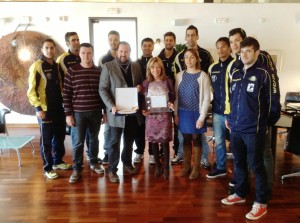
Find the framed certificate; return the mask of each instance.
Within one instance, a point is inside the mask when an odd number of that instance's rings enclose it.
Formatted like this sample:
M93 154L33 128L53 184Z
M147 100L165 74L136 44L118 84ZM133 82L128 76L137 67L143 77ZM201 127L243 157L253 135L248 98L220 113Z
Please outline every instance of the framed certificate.
M138 109L138 94L136 86L131 88L116 88L116 100L117 114L122 115L136 114L136 113Z
M168 108L168 96L166 95L160 95L156 96L150 96L146 98L147 108L148 111L152 113L167 112L171 112L171 109Z

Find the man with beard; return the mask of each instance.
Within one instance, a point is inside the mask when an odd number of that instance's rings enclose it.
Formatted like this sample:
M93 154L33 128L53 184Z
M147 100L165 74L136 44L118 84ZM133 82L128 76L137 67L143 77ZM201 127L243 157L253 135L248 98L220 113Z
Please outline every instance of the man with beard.
M109 160L109 178L111 182L116 183L120 182L117 173L117 167L119 163L120 155L120 145L122 134L123 136L123 148L121 156L121 159L123 163L123 170L128 172L131 174L137 174L138 172L136 168L132 164L132 147L138 128L144 121L140 112L132 116L120 116L116 115L117 111L116 103L116 88L122 88L137 87L138 90L141 86L143 79L141 68L139 64L130 60L131 47L128 42L123 41L119 43L117 50L117 56L113 61L105 63L102 70L99 86L99 92L102 99L106 106L107 112L108 123L110 127L109 154L108 158Z

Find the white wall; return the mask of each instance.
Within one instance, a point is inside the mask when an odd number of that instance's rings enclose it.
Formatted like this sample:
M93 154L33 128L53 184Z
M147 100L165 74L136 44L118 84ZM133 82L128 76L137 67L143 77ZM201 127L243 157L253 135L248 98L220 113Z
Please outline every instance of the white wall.
M280 50L282 53L282 68L279 74L281 91L282 96L280 101L284 101L284 96L287 91L300 91L300 67L299 58L300 46L299 42L300 38L300 25L296 24L300 17L300 4L286 4L282 3L276 4L261 3L255 4L196 4L140 3L99 3L37 2L32 3L16 2L0 2L1 18L12 18L11 21L4 24L0 24L0 35L4 35L14 31L18 23L16 18L20 16L31 16L32 20L32 24L27 30L38 31L48 35L56 40L61 46L65 47L64 38L65 31L77 31L82 42L89 42L89 36L88 17L137 17L138 25L138 40L139 44L144 37L161 38L166 31L173 31L177 36L177 43L184 43L184 38L185 30L188 25L192 24L198 27L200 39L198 44L207 49L214 49L214 44L217 39L222 36L228 36L228 31L233 28L240 27L244 28L249 36L255 36L260 42L262 49L275 50ZM229 22L225 24L218 24L214 23L215 17L224 17L229 18ZM111 15L107 14L107 8L119 8L121 14L115 15ZM171 23L176 19L181 19L185 22L183 26L175 26ZM59 16L68 16L68 21L59 21ZM259 22L260 18L265 18L264 24ZM45 21L44 17L49 17L50 21ZM137 54L141 56L141 50Z

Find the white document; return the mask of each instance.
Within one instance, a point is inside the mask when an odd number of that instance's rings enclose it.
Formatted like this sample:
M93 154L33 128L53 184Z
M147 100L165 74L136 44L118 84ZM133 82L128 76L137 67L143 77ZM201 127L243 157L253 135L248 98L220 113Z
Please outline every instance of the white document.
M138 109L138 97L137 88L135 87L131 88L116 88L116 105L118 112L118 113L122 114L122 113L126 114L135 113Z
M159 96L153 96L149 97L151 98L151 108L162 108L167 107L167 95L163 95Z

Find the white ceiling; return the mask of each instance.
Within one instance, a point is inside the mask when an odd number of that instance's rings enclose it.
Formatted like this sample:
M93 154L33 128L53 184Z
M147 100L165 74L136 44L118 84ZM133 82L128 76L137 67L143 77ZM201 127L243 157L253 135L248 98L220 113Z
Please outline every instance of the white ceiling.
M0 2L90 2L111 3L300 3L300 0L44 0L46 1L40 0L0 0Z

